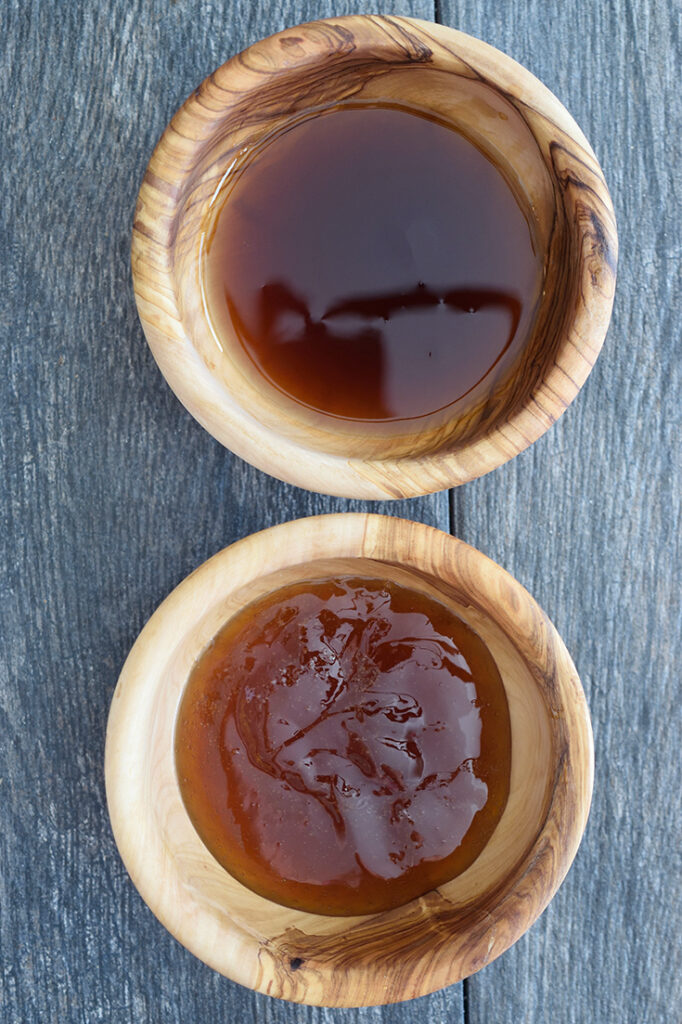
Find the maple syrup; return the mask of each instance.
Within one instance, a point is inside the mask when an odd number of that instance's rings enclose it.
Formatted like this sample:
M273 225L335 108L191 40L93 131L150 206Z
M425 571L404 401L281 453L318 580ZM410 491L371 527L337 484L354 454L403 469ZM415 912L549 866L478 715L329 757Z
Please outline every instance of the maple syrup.
M315 415L375 423L419 419L488 395L509 371L529 337L542 288L543 265L534 237L533 220L503 171L465 135L425 112L392 104L361 105L349 103L294 119L267 138L226 178L206 234L202 275L206 304L216 337L236 333L248 363L270 387Z
M243 884L277 903L317 913L345 915L383 911L406 903L461 873L479 855L500 819L508 798L511 760L510 718L504 688L492 655L478 636L445 605L419 591L379 579L342 577L288 585L247 606L229 620L195 664L181 701L175 731L176 769L184 803L197 832L216 859Z

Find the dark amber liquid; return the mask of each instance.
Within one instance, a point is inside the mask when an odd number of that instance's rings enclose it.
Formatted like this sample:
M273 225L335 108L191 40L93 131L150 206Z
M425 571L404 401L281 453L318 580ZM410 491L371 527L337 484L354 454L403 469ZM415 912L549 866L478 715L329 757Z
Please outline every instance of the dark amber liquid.
M231 322L250 361L270 384L298 403L323 414L365 421L387 421L428 416L466 398L489 393L508 371L529 336L542 285L542 261L535 249L531 222L501 170L465 136L437 120L402 107L346 105L302 119L267 140L227 182L215 205L218 211L208 231L203 276L208 309L217 335Z
M444 605L421 593L380 580L343 578L290 585L252 604L230 620L196 664L183 696L176 724L175 757L182 797L198 833L215 858L242 883L278 903L318 913L341 915L371 913L401 905L461 873L480 854L504 810L509 790L511 751L510 719L504 688L492 656L479 637Z

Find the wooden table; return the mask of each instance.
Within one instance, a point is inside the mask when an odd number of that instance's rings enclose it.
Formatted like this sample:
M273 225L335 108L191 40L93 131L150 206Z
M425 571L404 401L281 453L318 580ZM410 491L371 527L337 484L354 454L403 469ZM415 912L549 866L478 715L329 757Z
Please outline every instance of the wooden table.
M680 405L681 185L680 0L435 0L375 0L366 9L435 18L481 37L526 64L566 103L592 142L611 186L622 238L620 279L611 331L596 368L574 406L533 448L497 472L448 494L369 507L449 529L502 563L526 585L552 617L575 659L592 709L597 756L594 808L575 866L547 913L510 952L467 982L410 1004L368 1010L328 1011L296 1007L245 991L195 960L158 924L136 893L117 854L106 818L102 763L107 708L126 652L150 612L184 575L224 545L266 525L313 513L368 506L299 491L255 471L219 446L184 412L156 369L138 323L130 282L129 246L134 199L153 145L174 109L210 70L262 35L312 17L364 10L366 5L296 0L79 0L4 0L0 13L3 187L0 193L2 432L0 715L0 1019L7 1024L41 1022L375 1022L668 1024L682 1018L680 928Z

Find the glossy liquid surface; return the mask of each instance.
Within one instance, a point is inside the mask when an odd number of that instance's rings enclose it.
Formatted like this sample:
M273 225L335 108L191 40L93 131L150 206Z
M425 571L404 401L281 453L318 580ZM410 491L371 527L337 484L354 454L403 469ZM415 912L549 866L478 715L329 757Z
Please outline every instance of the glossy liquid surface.
M251 605L231 619L199 659L188 681L176 721L175 756L181 794L197 832L216 859L242 883L276 902L313 912L338 915L370 913L399 906L459 874L480 854L500 818L508 798L511 758L511 732L506 696L494 660L480 638L445 606L416 591L380 580L341 578L286 586Z
M469 139L437 120L398 106L347 106L312 115L275 135L226 183L207 237L203 272L206 301L217 338L231 322L250 361L271 384L293 400L321 414L366 421L387 421L425 417L467 397L492 391L528 338L542 285L542 261L535 251L530 223L501 171Z

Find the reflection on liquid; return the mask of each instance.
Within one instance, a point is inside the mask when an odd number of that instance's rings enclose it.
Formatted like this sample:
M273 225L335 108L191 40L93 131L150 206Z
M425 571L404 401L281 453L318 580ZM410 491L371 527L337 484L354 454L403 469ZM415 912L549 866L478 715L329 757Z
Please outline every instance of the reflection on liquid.
M503 172L468 138L434 118L401 106L355 104L313 114L287 127L264 143L226 186L207 235L205 274L207 304L217 337L238 335L243 351L259 374L292 400L320 414L369 422L423 418L462 399L485 400L512 366L530 334L542 284L542 259L536 250L531 223Z
M336 913L362 912L397 905L463 870L481 852L505 805L509 786L510 733L506 697L496 666L481 640L445 607L419 593L379 580L341 578L291 586L254 604L229 624L195 668L181 707L176 734L176 756L182 792L192 820L217 859L246 884L278 901Z
M249 332L227 287L223 295L233 323L260 370L276 385L292 397L328 414L380 420L404 417L406 403L421 407L425 391L437 402L431 412L448 405L472 391L498 363L515 338L522 312L519 297L492 289L460 288L438 291L421 283L413 289L374 295L356 295L335 302L316 319L304 297L283 281L272 281L261 288L255 308L256 330ZM428 352L417 359L416 351L428 345ZM476 336L476 344L470 344L472 333Z

